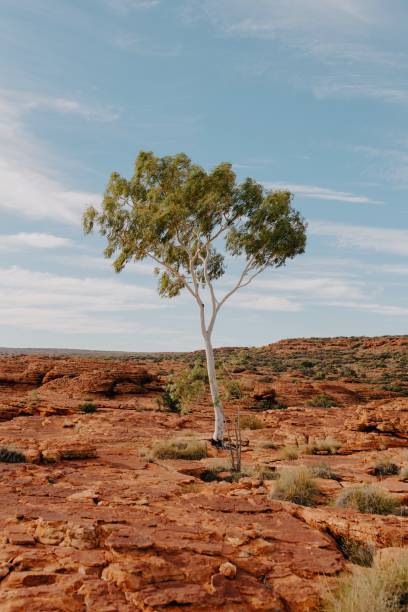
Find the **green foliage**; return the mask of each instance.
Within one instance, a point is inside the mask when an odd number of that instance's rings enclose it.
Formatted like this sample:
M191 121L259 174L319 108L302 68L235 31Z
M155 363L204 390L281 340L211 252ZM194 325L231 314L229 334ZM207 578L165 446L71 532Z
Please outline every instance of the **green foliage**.
M394 557L389 557L382 560L380 555L375 556L373 567L364 571L354 572L344 577L336 591L332 593L327 593L324 608L325 612L406 612L408 605L408 551L401 549L397 549Z
M0 462L9 463L22 463L26 462L26 457L22 452L12 449L5 447L0 447Z
M161 399L166 408L173 412L184 414L189 412L193 403L201 398L205 392L208 385L208 376L207 371L200 359L196 359L193 366L185 369L175 377L170 380Z
M207 457L207 448L205 442L192 438L173 438L168 440L158 441L155 443L152 449L152 456L158 459L174 459L197 460Z
M237 380L233 379L224 379L222 382L223 395L226 400L232 400L241 399L243 395L242 391L241 386Z
M339 507L351 508L362 513L367 513L385 515L394 513L398 511L400 505L398 501L383 489L368 485L346 487L339 495L336 501L336 506Z
M128 262L150 257L158 263L159 292L161 296L174 297L186 286L193 270L201 285L221 277L225 271L224 253L235 256L243 256L249 266L248 270L256 271L268 266L277 267L304 251L306 241L305 222L291 206L292 195L286 191L266 192L262 185L249 178L238 184L230 163L221 163L209 172L194 164L184 153L158 158L151 152L141 151L136 159L133 177L129 181L116 172L111 175L103 200L101 213L93 207L88 208L83 217L84 232L90 233L96 226L107 241L105 257L116 257L113 264L116 271L120 272ZM224 240L224 252L217 251L214 241ZM205 258L207 270L203 270Z
M239 420L240 426L243 430L244 429L256 430L264 428L264 423L259 418L254 415L242 415Z
M337 406L336 401L336 400L330 396L326 394L320 394L315 396L306 402L307 405L314 407L328 408Z
M309 506L314 505L317 496L319 492L318 488L314 482L310 470L302 466L298 468L286 468L280 471L279 478L276 484L273 494L274 498L292 502L300 505Z
M84 402L79 408L80 412L88 414L93 413L97 412L97 408L95 404L91 402Z

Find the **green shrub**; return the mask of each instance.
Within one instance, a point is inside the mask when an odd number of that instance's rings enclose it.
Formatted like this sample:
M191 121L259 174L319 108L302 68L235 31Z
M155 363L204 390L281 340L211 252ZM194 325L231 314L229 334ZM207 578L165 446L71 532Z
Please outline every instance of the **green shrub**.
M276 484L273 494L274 498L292 502L300 505L309 506L313 506L319 491L313 480L311 473L306 467L301 467L293 469L289 468L283 469L279 472L279 479Z
M360 485L362 486L349 487L341 491L336 501L336 506L339 507L351 508L362 513L385 515L395 513L398 509L400 505L398 501L383 489L369 485Z
M365 571L356 572L344 577L337 591L327 595L324 608L325 612L405 612L408 608L408 551L401 549L399 556L394 559L390 558L379 562L375 557L372 568Z
M166 407L173 412L184 414L190 411L192 403L199 400L205 393L208 383L208 376L207 371L203 364L202 360L196 359L192 367L187 368L175 377L170 380L166 387L162 400Z
M243 394L241 387L238 381L233 379L228 379L223 381L222 385L223 389L223 395L226 400L230 400L241 399Z
M174 397L172 393L173 386L171 384L167 384L161 398L159 398L158 403L160 408L163 407L169 411L176 413L180 413L181 409L180 400Z
M399 466L389 460L381 460L373 467L372 473L377 476L384 476L395 475L399 474L400 470Z
M153 457L160 459L174 459L197 460L207 457L207 447L205 442L192 438L173 438L168 440L158 441L153 445L152 452Z
M341 447L341 443L332 438L328 437L327 438L310 442L304 447L303 452L306 454L316 455L321 454L325 454L332 455L336 454L340 447Z
M325 394L320 394L313 397L306 402L307 406L326 408L335 407L337 404L335 399L329 395Z
M321 462L311 468L313 476L325 479L329 479L338 481L342 480L340 478L331 468L327 463Z
M26 457L22 452L12 449L5 447L0 447L0 462L9 463L22 463L26 462Z
M298 459L299 455L299 448L295 446L293 446L287 445L282 448L279 455L279 458L283 460L294 460Z
M240 417L240 425L241 429L245 429L256 430L264 428L264 423L257 416L253 415L244 415Z
M95 404L91 402L84 402L79 408L80 412L88 414L93 413L97 412L97 408Z

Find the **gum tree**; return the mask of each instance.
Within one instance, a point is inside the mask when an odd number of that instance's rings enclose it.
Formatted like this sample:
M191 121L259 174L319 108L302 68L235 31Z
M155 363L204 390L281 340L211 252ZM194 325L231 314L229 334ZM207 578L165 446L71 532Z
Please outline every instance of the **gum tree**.
M184 291L189 293L198 306L200 325L205 347L209 382L215 417L213 444L222 446L224 437L224 414L217 382L212 341L214 327L218 313L227 300L266 269L282 267L286 261L304 252L306 240L306 225L299 213L291 206L292 196L288 191L267 192L260 184L249 178L238 184L230 163L221 163L208 173L183 154L158 158L151 152L141 151L136 159L133 177L129 180L116 173L111 174L100 210L90 207L84 212L83 225L85 233L90 233L96 226L107 241L104 253L107 258L114 257L113 268L119 273L129 262L149 259L155 262L159 294L163 297L174 298ZM226 273L225 255L238 259L242 265L241 271L223 295L217 295L215 282Z

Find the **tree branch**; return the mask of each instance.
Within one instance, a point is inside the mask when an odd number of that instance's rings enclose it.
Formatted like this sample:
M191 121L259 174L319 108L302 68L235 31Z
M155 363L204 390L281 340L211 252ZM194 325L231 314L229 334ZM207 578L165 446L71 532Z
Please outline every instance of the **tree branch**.
M191 294L195 297L194 291L192 289L185 276L181 274L175 269L170 266L164 262L160 260L152 254L148 252L148 256L151 258L157 263L165 268L172 274L177 277L177 278L183 282L183 284Z

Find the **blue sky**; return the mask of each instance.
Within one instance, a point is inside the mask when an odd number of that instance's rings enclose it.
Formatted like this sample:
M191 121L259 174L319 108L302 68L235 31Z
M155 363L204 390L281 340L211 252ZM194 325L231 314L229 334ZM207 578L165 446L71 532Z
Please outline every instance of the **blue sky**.
M102 242L98 237L83 237L79 221L85 205L99 202L111 170L130 176L134 159L140 148L162 155L183 151L207 169L221 161L231 161L240 179L250 175L270 188L286 186L295 193L295 205L309 221L308 252L278 271L267 272L224 307L215 331L215 345L260 345L285 337L408 333L408 112L408 49L406 39L407 3L399 0L206 0L1 0L0 17L0 345L22 347L57 347L132 350L181 350L201 347L196 308L187 295L171 301L158 298L149 262L135 265L117 276L101 256ZM219 290L228 288L229 276Z

